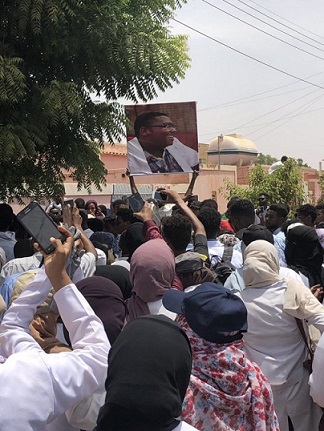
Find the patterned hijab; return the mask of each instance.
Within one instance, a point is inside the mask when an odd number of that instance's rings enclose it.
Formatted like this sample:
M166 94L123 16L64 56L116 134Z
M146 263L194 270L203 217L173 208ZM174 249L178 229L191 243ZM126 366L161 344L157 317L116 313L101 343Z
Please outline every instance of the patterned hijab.
M131 260L130 273L130 279L133 286L132 296L128 299L127 303L129 314L129 319L131 320L138 317L150 314L147 303L156 301L162 298L165 290L171 288L175 277L175 259L171 250L164 240L160 239L152 239L145 243L135 250Z
M240 430L249 431L279 431L279 426L274 410L271 387L259 367L247 359L243 351L243 341L239 340L226 344L215 344L201 338L191 330L184 316L178 316L177 321L188 337L191 345L193 358L193 366L189 385L183 405L182 419L202 431L216 430L221 431L236 431Z
M249 244L246 248L243 254L243 277L246 288L251 287L255 288L262 287L266 287L278 282L281 278L279 275L279 262L278 253L274 245L264 240L256 240Z

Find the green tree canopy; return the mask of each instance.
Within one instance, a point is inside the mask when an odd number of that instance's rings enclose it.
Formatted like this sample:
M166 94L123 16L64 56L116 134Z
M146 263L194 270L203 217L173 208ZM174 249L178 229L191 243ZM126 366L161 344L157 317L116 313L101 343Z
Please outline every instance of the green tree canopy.
M259 153L255 162L255 164L266 165L271 165L276 162L278 161L278 159L268 154L266 155L262 153Z
M275 203L289 204L292 209L304 203L307 197L304 190L304 185L302 179L301 170L297 161L290 157L285 163L271 174L264 170L260 164L258 164L250 171L249 178L249 187L247 188L227 182L222 191L223 195L227 198L234 195L251 200L256 206L258 202L258 196L262 193L268 193L270 196L270 202Z
M185 0L103 0L99 1L77 0L22 0L18 2L5 1L0 4L1 27L0 34L0 199L20 198L26 196L53 196L61 191L63 178L62 168L70 171L73 179L79 183L79 187L89 188L92 183L99 188L104 182L106 171L98 156L103 140L118 141L124 133L125 118L123 108L113 101L122 96L134 102L147 101L156 96L159 89L163 91L184 77L184 73L189 65L186 37L172 35L166 25L174 12ZM107 102L95 103L91 98L92 94L105 96Z

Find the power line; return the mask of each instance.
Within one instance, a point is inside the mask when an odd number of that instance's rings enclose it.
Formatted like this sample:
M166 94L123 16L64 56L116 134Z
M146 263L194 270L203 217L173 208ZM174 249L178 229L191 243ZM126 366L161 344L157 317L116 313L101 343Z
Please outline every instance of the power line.
M290 105L306 97L320 90L316 89L298 98L268 112L254 119L240 125L239 126L230 128L230 130L226 132L221 132L225 135L226 135L231 132L231 131L240 129L245 128L252 123L262 118ZM266 122L268 123L258 124L250 127L256 127L260 125L264 126L259 129L255 130L257 131L264 128L265 127L270 124L272 124L272 122ZM306 105L302 105L302 106L297 108L289 113L280 118L283 119L289 115L297 110L302 108L302 107ZM214 133L208 133L213 135L217 132L212 132ZM278 119L273 122L281 121ZM249 133L251 134L255 132L254 131ZM203 135L201 136L207 136L207 134ZM311 102L306 102L306 104L307 104ZM321 96L318 97L322 97L322 94Z
M277 120L277 121L281 121L286 119L289 118L294 118L288 116L291 115L291 114L299 110L300 110L306 106L306 107L303 112L311 106L323 96L321 95L319 96L318 96L312 100L307 102L283 116L278 119ZM248 135L253 134L261 130L268 126L266 125L264 125L258 129L251 132ZM257 126L256 124L255 127Z
M256 118L231 129L232 130L236 130L246 126L266 116L278 111L279 110L288 106L316 92L320 90L316 89L298 98L270 111ZM226 132L225 134L229 133L230 132Z
M285 119L293 119L300 116L305 115L323 110L324 110L324 106L316 109L308 111L305 110L301 113L288 117L283 118L283 117L278 119L263 123L260 123L253 126L246 126L243 128L248 128L260 126L269 126L269 125ZM210 135L217 136L224 132L221 130L218 131L200 135L201 136L206 136ZM253 133L257 131L258 130L251 132L245 136L248 136ZM209 142L205 142L203 143L207 143Z
M220 108L224 108L236 106L246 103L250 103L263 100L266 98L268 99L296 92L304 91L310 87L303 87L305 88L301 88L271 95L269 95L265 97L254 99L250 98L253 96L249 96L241 99L237 99L236 101L229 102L222 104L216 105L212 107L203 109L202 110L198 110L198 112L204 112L208 110ZM269 92L272 90L269 90L258 94L264 94Z
M289 122L292 118L287 119L283 124L281 124L274 128L269 131L261 136L258 137L253 139L255 141L256 141L266 136L284 125ZM310 105L310 106L316 102L316 100ZM320 97L317 98L317 99L318 100Z
M314 110L306 111L307 112L304 111L301 113L296 114L292 116L289 116L289 114L301 108L302 107L300 107L293 111L283 117L278 118L274 120L262 123L256 124L252 126L246 126L241 128L249 128L261 126L265 126L261 128L263 128L272 124L275 123L282 121L286 119L292 119L297 117L303 115L310 113L316 112L324 109L324 107L318 108ZM251 134L257 131L258 130L254 130L251 132L248 133ZM321 97L317 97L315 101L316 101ZM215 132L212 134L215 135ZM221 133L221 132L222 131L218 132ZM311 106L313 103L310 105Z
M205 108L198 110L198 112L202 112L220 107L233 106L232 104L234 104L237 102L243 101L247 99L274 91L279 90L277 89L285 88L289 86L297 84L299 82L291 82L293 83L286 84L272 89L257 93L254 94L243 98L237 99L233 101L222 103L224 104L215 105L211 107ZM309 76L304 79L308 79L313 77L324 73L324 71ZM303 88L301 89L293 90L292 92L296 91L300 91L305 89L307 88ZM279 94L279 95L288 94L289 92L285 93L283 93ZM258 100L264 100L262 99L255 99Z
M242 12L249 16L250 16L257 20L286 35L301 42L318 50L323 52L324 50L308 42L306 42L299 38L295 36L290 35L289 33L283 30L272 25L250 13L239 7L227 0L222 0L223 2L228 4ZM204 1L206 0L201 0Z
M268 12L269 12L275 16L276 16L293 25L297 27L297 28L301 28L301 29L322 39L324 39L324 37L305 28L293 22L282 16L277 14L254 1L252 0L248 0L252 3L260 7Z
M284 26L300 35L317 43L324 46L324 44L309 36L308 36L303 33L299 31L294 29L286 24L284 24L278 20L277 20L269 15L264 13L256 8L247 4L247 3L242 0L236 0L239 2L243 4L249 8L266 17L283 26Z
M207 35L207 34L188 25L175 18L172 18L173 21L207 38L225 47L246 57L252 60L269 68L292 78L296 80L304 82L310 85L324 90L324 87L307 80L285 71L270 64L256 58L237 49L211 36Z
M300 51L319 59L324 60L324 58L308 51L295 45L280 38L264 30L263 30L256 26L247 22L240 18L222 9L206 0L201 0L201 1L222 12L243 23L269 36L279 41ZM228 0L222 0L226 3L230 4L234 7L238 9L251 16L254 16L250 14L241 9L227 1ZM324 50L321 49L316 47L316 49L317 49L324 52ZM267 23L261 20L259 21L263 22L267 24Z

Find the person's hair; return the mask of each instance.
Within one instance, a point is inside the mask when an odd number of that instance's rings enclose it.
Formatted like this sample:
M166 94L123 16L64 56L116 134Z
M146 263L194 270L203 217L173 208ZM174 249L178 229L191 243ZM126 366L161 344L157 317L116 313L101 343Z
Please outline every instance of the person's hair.
M112 208L114 208L119 205L128 205L128 204L125 200L121 199L115 199L117 200L113 201L111 205L112 205Z
M35 250L30 239L19 239L15 244L13 249L15 258L22 258L32 256L35 252Z
M103 220L96 218L88 218L88 225L89 229L90 229L94 232L99 232L103 231L104 227L104 223Z
M227 209L229 209L234 203L235 202L239 200L240 200L242 199L238 196L234 195L233 197L232 195L227 203Z
M216 238L217 234L218 234L220 229L221 215L216 209L208 206L206 206L199 211L198 218L204 226L206 233L207 239L209 239Z
M301 205L298 209L297 207L296 213L297 215L299 214L306 217L309 216L310 216L313 224L317 216L316 209L316 207L310 204L303 204L305 205Z
M1 203L0 206L0 231L4 231L8 229L12 224L14 220L14 214L11 206L5 203Z
M108 226L116 226L117 218L117 216L115 215L112 215L105 217L103 221L104 223L104 229Z
M288 205L284 204L272 204L271 206L270 204L269 210L271 210L277 213L277 215L283 218L285 218L288 216L289 210L290 210Z
M324 211L324 203L320 203L315 206L316 210Z
M283 235L287 236L287 232L288 228L291 224L300 223L301 223L299 219L297 218L291 218L284 221L284 222L281 226L281 231L285 234Z
M117 212L117 217L119 217L125 222L129 221L131 223L133 220L133 212L131 209L125 208L120 208Z
M244 221L246 225L246 227L251 224L255 223L255 212L253 203L249 200L245 199L241 199L236 201L229 207L230 216Z
M140 129L143 127L148 127L152 124L151 123L154 118L164 116L169 116L166 114L161 112L157 112L154 111L150 112L145 112L137 116L134 123L134 128L135 136L138 137L140 133Z
M108 247L104 244L101 243L101 242L94 240L89 239L95 248L100 250L104 252L107 260L108 260Z
M288 157L286 156L282 156L281 159L282 164L283 163L288 160Z
M79 213L82 219L81 226L83 230L87 229L88 227L88 215L85 209L81 209L80 208Z
M217 211L218 210L218 206L217 202L213 199L206 199L201 202L200 210L201 209L206 207L210 207L213 208Z
M263 193L259 193L258 197L260 198L261 196L265 196L267 199L268 201L270 199L270 195L268 193L262 192Z
M103 214L105 216L107 212L107 207L103 204L99 204L98 206Z
M176 214L169 217L164 217L161 221L163 236L172 246L174 250L181 250L186 249L187 245L190 243L191 239L192 225L188 218L180 214Z
M82 198L76 198L74 202L77 208L80 209L84 209L85 207L85 200Z
M94 204L97 212L98 208L98 204L96 200L92 199L88 200L85 204L85 209L87 210L89 208L90 204Z

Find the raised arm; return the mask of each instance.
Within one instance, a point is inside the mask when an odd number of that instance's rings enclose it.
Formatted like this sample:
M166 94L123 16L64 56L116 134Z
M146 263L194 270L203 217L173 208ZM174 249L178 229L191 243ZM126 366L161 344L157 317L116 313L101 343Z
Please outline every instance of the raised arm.
M126 173L127 177L128 176L130 184L131 189L131 193L134 194L139 193L136 185L135 182L134 176L130 175L130 172L127 168Z
M186 192L184 198L187 199L191 196L192 196L194 187L196 180L197 179L199 175L199 171L193 171L192 177L190 183Z
M162 239L162 237L160 231L158 227L153 219L153 210L151 206L148 202L145 201L142 209L140 212L134 213L134 216L139 219L143 221L143 234L145 238L146 241L153 239L159 238Z
M87 236L82 228L82 219L76 206L75 205L72 211L72 222L74 227L79 231L80 231L80 238L83 244L83 246L84 250L88 253L92 253L95 257L96 261L98 259L98 255L96 249L91 241Z
M167 203L174 203L181 209L184 214L190 221L192 223L195 235L206 235L205 229L203 225L197 217L193 212L186 204L184 201L176 191L167 189L162 191L168 195L168 197Z

